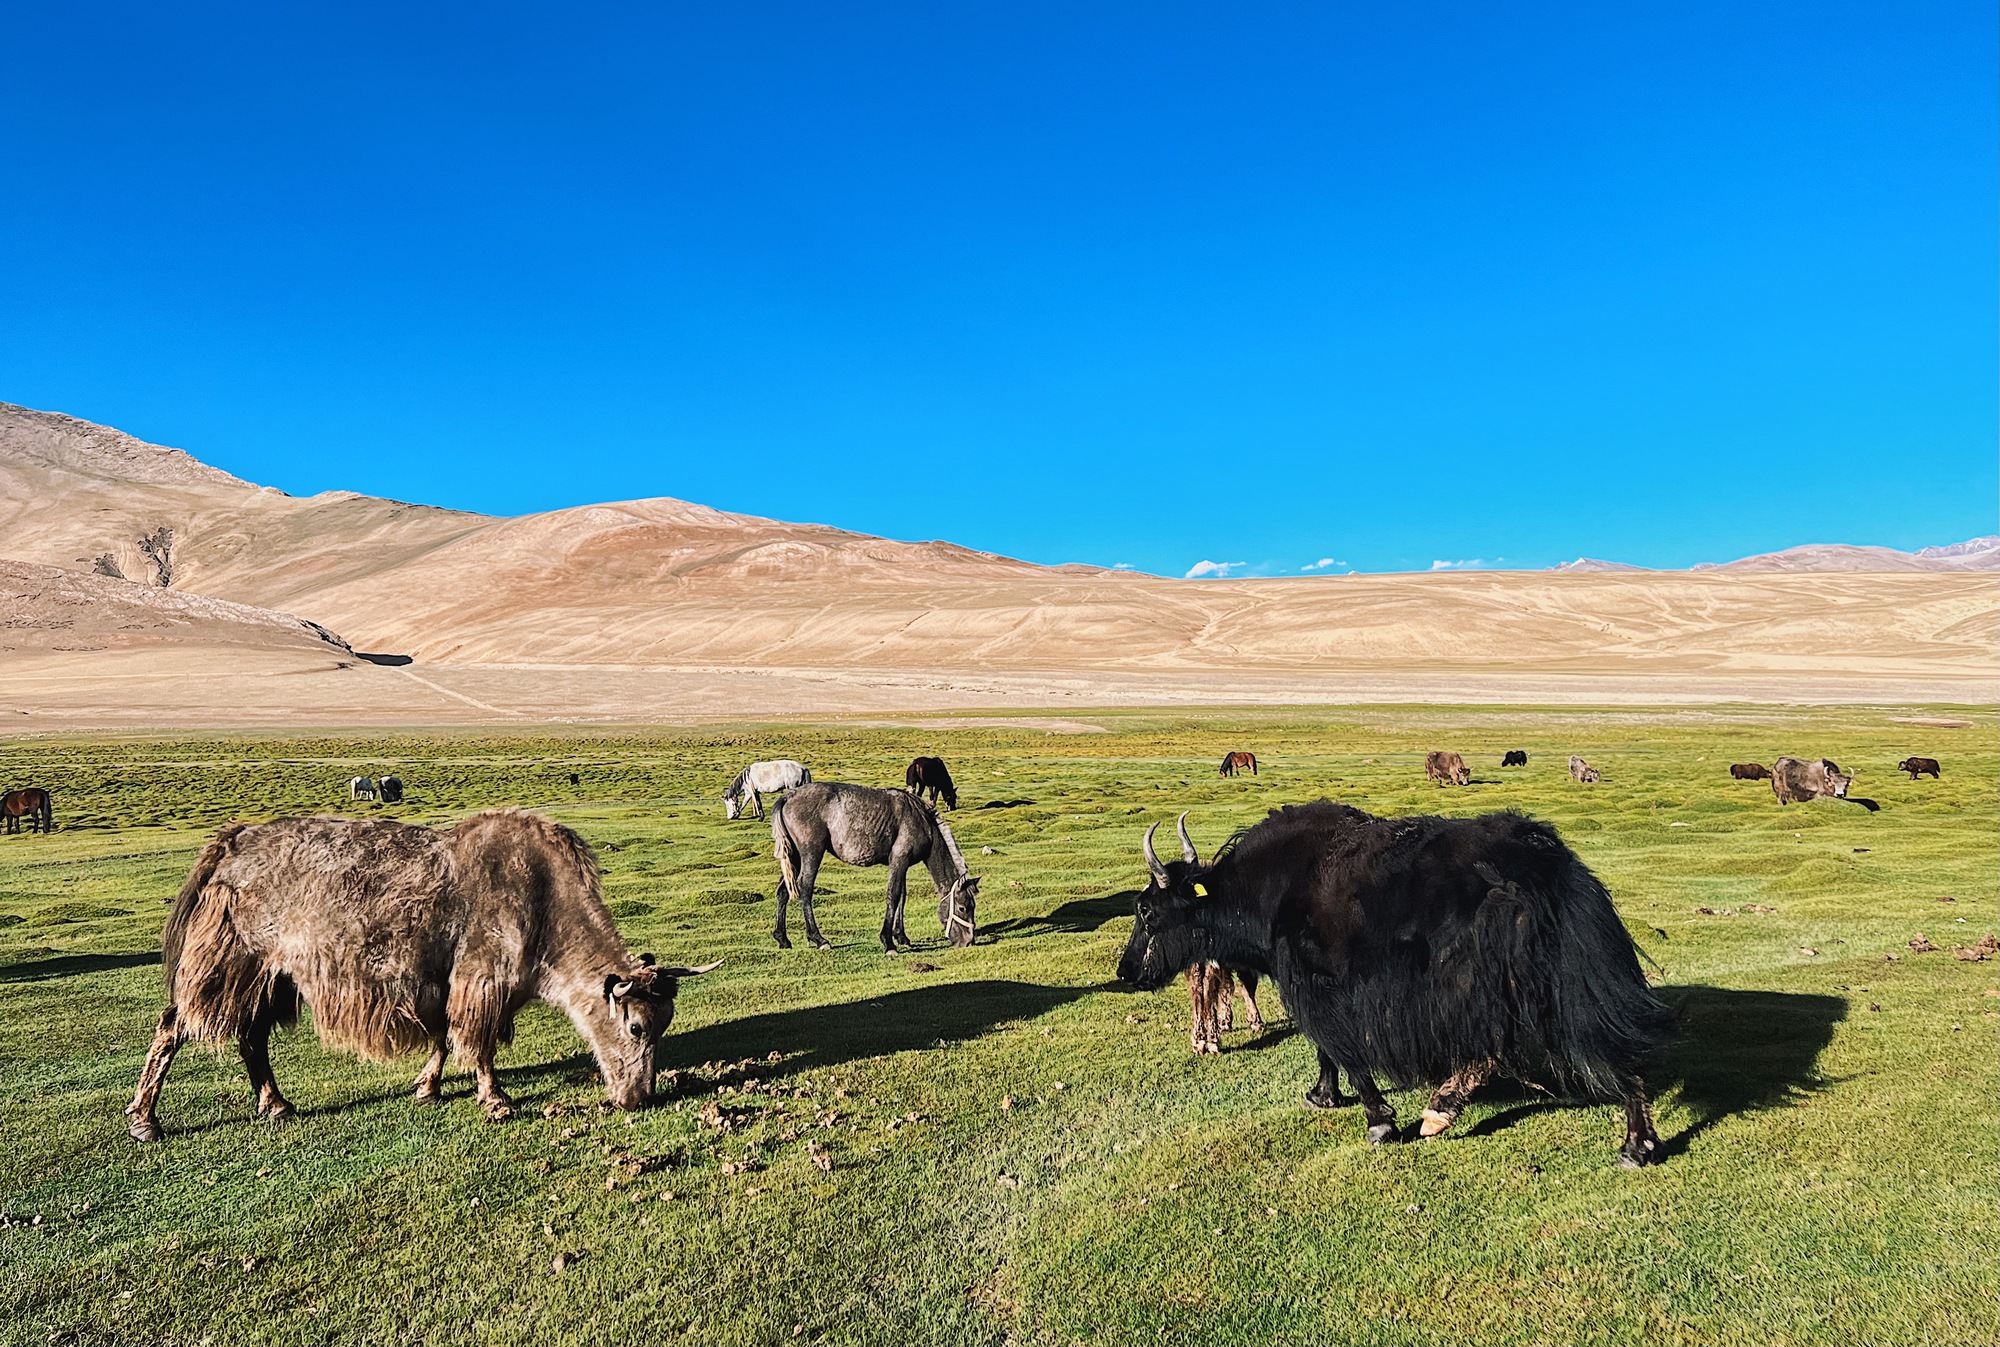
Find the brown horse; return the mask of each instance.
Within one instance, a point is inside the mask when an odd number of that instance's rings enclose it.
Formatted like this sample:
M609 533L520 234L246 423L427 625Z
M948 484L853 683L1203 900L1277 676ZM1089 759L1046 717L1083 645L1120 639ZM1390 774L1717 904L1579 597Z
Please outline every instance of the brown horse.
M1253 776L1258 774L1257 760L1253 752L1233 751L1224 756L1218 774L1224 777L1234 777L1239 771L1246 770Z
M28 818L31 832L50 833L54 832L52 801L50 792L41 788L30 787L5 793L0 799L0 818L4 818L4 828L7 833L19 833L22 818Z

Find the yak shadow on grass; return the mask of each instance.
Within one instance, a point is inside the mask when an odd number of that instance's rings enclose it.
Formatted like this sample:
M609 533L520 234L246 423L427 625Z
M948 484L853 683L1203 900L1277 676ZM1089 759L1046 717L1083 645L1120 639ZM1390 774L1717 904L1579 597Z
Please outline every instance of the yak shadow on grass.
M1677 1134L1663 1139L1662 1160L1682 1155L1699 1135L1730 1116L1795 1105L1824 1084L1817 1070L1818 1059L1831 1040L1835 1026L1847 1017L1847 1000L1838 996L1734 990L1697 985L1659 988L1660 998L1675 1009L1675 1038L1665 1058L1646 1077L1655 1099L1677 1092L1679 1104L1694 1115L1694 1122ZM1460 1135L1468 1138L1496 1133L1537 1112L1568 1102L1503 1084L1481 1094L1490 1100L1512 1096L1523 1101L1484 1119Z
M1139 890L1126 890L1104 896L1075 900L1064 904L1048 915L1012 919L980 927L981 935L1018 935L1030 937L1061 933L1068 934L1091 932L1118 918L1132 916Z
M114 954L79 954L19 962L0 967L0 983L38 981L110 970L155 965L161 962L161 953L156 950L151 952Z
M1033 1018L1104 987L1086 986L1065 987L1004 980L978 980L934 985L838 1004L804 1007L728 1020L685 1033L671 1033L661 1042L661 1062L670 1066L782 1054L784 1059L764 1075L787 1075L889 1054L976 1038L1000 1024Z

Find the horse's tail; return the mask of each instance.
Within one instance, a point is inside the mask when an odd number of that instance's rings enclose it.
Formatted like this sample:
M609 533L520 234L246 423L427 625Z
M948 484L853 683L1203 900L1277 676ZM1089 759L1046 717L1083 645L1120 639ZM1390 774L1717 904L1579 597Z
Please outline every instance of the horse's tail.
M42 833L47 834L53 832L53 815L52 792L45 788L40 790L40 799L39 816Z
M800 778L800 785L812 784L813 778L810 769L801 765Z
M786 806L789 802L789 795L773 808L770 818L774 847L774 856L779 866L781 892L785 894L795 893L799 856L797 843L790 833L786 820Z

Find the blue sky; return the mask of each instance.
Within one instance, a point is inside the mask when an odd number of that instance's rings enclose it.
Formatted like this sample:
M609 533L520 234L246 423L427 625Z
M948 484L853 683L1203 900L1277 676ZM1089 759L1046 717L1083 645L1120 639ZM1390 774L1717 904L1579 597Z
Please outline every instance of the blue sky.
M1992 5L1143 5L10 6L0 20L0 398L108 422L297 494L335 487L500 513L658 494L908 538L939 537L1033 559L1254 573L1545 565L1583 554L1672 567L1819 540L1915 547L1996 531L1996 23Z

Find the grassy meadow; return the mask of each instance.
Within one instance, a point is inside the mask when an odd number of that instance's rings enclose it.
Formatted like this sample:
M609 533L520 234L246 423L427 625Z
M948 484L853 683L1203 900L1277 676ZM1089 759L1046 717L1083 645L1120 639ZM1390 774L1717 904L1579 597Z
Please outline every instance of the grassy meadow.
M1723 708L1664 710L1386 708L1090 715L1106 734L792 724L687 731L34 739L0 742L0 782L53 786L61 832L0 840L0 1342L1203 1342L1993 1342L2000 1333L2000 964L1953 958L1996 925L2000 775L1993 710ZM1437 1142L1370 1149L1357 1108L1306 1110L1314 1057L1268 990L1266 1035L1229 1034L1220 1058L1190 1055L1184 991L1132 994L1113 986L1146 824L1187 808L1203 854L1274 805L1328 796L1388 814L1519 808L1550 820L1607 882L1681 1024L1656 1083L1668 1163L1636 1174L1614 1167L1620 1112L1495 1088ZM259 1123L234 1052L183 1051L161 1101L164 1144L135 1145L122 1118L159 1008L162 907L212 829L229 819L354 810L440 824L493 805L533 805L581 831L600 851L609 903L632 944L671 962L727 961L685 989L663 1052L663 1103L636 1115L604 1112L591 1061L565 1018L534 1006L501 1064L521 1116L489 1126L457 1074L438 1110L409 1103L416 1062L382 1067L323 1052L306 1028L275 1040L276 1074L298 1117ZM909 930L928 949L890 958L876 945L885 872L828 865L818 913L835 951L774 947L768 829L724 820L719 793L745 761L793 755L825 778L894 785L917 752L943 755L962 787L953 829L983 885L980 944L953 951L937 931L928 877L912 872ZM1731 761L1831 755L1879 810L1831 801L1779 809L1767 784L1732 782ZM348 805L348 777L391 769L409 784L403 806ZM1464 751L1476 783L1445 791L1421 779L1427 748ZM1219 780L1214 764L1234 747L1258 752L1260 777ZM1943 760L1943 780L1911 783L1891 769L1912 751ZM1589 789L1566 776L1571 751L1604 771ZM1425 1097L1392 1095L1407 1124Z

